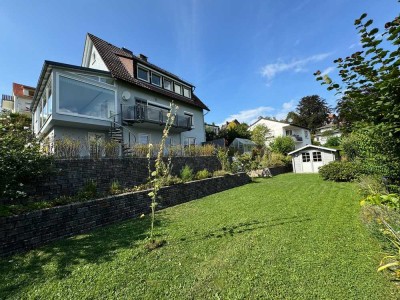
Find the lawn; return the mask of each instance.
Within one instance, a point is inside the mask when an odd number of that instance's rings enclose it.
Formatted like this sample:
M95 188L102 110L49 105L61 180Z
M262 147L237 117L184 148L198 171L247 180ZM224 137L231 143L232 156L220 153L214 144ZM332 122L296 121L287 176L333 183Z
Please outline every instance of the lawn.
M128 221L64 240L30 252L0 260L0 298L73 299L283 299L399 299L400 292L384 275L376 271L381 256L379 244L371 235L361 221L357 195L354 184L325 182L316 175L285 174L269 179L260 179L250 184L158 212L157 236L168 241L165 246L150 252L144 248L149 227L148 217Z

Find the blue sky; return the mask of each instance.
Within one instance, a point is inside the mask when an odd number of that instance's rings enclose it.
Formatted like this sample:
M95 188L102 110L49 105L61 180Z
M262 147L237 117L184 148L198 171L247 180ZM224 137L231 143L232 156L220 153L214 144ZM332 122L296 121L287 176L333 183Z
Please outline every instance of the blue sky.
M313 72L319 69L336 78L333 59L348 55L360 49L358 36L353 24L354 20L364 12L374 19L375 26L382 28L384 23L396 16L400 7L396 0L337 0L331 1L309 0L266 0L230 1L226 0L180 1L155 0L151 1L105 1L97 0L41 1L3 0L0 4L0 94L11 94L12 82L36 86L44 59L77 65L81 64L85 35L89 32L117 46L128 48L136 54L143 53L149 57L149 61L174 73L192 83L196 86L196 94L212 109L205 117L206 121L219 124L233 118L250 123L260 115L284 118L287 112L294 109L301 97L316 94L326 99L330 105L335 106L335 96L314 80Z

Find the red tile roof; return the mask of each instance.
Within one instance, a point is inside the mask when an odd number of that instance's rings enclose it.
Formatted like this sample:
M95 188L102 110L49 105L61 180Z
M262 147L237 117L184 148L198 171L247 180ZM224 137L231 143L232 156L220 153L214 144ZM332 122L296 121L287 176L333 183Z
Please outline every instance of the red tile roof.
M30 86L25 85L16 83L13 83L13 94L16 96L20 97L33 98L33 96L25 95L24 96L23 90L25 89L35 91L35 88Z
M151 84L135 78L135 74L131 75L130 71L125 66L127 60L122 61L119 56L133 60L132 61L134 71L136 68L136 64L139 63L154 69L170 77L180 81L192 87L192 85L181 79L177 76L144 60L137 56L133 55L133 53L127 49L123 48L119 48L89 33L88 35L113 77L127 82L148 90L161 94L178 101L183 102L206 110L210 110L197 96L192 93L192 98L190 99L153 85Z

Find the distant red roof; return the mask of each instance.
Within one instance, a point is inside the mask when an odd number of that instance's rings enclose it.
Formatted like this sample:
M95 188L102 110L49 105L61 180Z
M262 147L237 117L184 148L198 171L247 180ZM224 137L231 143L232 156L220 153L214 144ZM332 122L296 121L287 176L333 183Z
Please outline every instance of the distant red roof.
M35 88L30 86L25 85L16 83L13 83L13 94L16 96L20 97L33 98L33 95L35 91ZM24 89L26 89L30 91L33 91L32 95L24 95Z
M190 99L158 87L143 81L135 78L135 74L129 73L136 68L127 69L126 64L130 62L120 59L120 57L131 60L134 67L138 63L148 66L156 70L191 86L193 86L177 76L150 63L145 59L133 55L132 52L124 48L119 48L89 33L88 35L113 77L114 77L151 91L162 94L176 100L207 110L210 109L192 92L192 98Z

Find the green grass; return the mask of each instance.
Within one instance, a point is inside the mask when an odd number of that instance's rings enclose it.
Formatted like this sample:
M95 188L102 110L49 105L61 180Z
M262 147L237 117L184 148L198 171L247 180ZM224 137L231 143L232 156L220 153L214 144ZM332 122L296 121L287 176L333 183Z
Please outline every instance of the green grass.
M385 274L376 272L381 255L378 242L371 236L361 221L357 195L354 186L349 183L324 182L316 175L303 175L287 174L268 179L261 179L256 182L182 205L157 212L158 225L157 230L158 238L167 240L167 245L150 252L144 250L149 227L149 218L132 220L54 243L28 253L7 258L0 261L0 298L73 299L291 299L399 299L399 291Z

